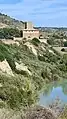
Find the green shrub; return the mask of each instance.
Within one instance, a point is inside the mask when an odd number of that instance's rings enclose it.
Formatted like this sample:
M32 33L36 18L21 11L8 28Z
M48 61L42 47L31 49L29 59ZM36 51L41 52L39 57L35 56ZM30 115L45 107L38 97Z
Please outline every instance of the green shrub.
M14 59L8 58L7 59L7 60L11 68L11 69L15 71L16 66L15 63Z
M18 29L10 28L2 28L4 29L0 29L0 38L5 39L3 38L9 39L13 39L13 37L20 37L20 31Z
M2 101L0 101L0 108L4 108L5 107L5 103Z
M45 57L43 56L38 55L38 59L41 61L45 61Z
M37 38L33 38L31 42L33 43L33 45L37 46L41 43L40 42Z
M67 68L65 64L64 63L59 65L58 66L61 71L67 71Z
M0 43L0 60L2 61L6 59L7 60L9 64L13 71L14 69L15 71L15 64L14 61L15 63L14 58L14 54L11 53L11 49L12 51L11 46L6 45L2 43L1 45Z
M0 61L3 61L5 58L4 53L3 55L0 51Z
M29 75L28 72L21 70L23 71L16 70L15 68L15 72L18 74L21 74L25 76L26 77L30 76Z
M64 42L64 47L67 47L67 41Z
M48 39L47 42L48 44L53 45L54 45L54 41L55 42L53 37L52 37Z
M63 48L60 50L63 52L65 52L65 49Z

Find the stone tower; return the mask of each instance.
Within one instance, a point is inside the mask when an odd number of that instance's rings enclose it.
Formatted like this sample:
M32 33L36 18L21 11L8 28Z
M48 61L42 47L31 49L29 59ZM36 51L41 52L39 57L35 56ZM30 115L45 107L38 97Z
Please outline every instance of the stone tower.
M32 30L33 29L33 25L32 22L25 22L25 29L29 29Z

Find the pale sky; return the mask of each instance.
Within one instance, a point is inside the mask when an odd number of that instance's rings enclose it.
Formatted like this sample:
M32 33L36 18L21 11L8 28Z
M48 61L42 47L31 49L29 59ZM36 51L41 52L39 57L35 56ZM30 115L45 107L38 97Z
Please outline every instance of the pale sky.
M67 0L0 0L0 12L4 13L16 19L24 21L31 21L33 22L35 26L45 26L43 27L52 26L63 27L67 27Z

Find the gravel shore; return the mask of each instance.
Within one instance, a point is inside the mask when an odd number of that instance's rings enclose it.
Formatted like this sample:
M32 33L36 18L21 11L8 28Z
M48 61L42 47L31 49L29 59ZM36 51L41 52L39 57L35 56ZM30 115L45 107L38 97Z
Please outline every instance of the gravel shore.
M35 107L28 110L25 115L27 115L23 118L26 119L56 119L56 118L49 109L44 108L40 106L36 107Z

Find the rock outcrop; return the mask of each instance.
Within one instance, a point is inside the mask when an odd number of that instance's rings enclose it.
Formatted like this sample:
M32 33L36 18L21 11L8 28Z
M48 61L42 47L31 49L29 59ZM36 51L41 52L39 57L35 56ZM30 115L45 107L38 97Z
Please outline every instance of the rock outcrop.
M33 45L31 43L27 42L23 45L26 45L31 51L32 49L33 54L36 56L37 56L37 52Z
M14 76L12 71L7 61L6 62L6 58L5 60L1 62L0 60L0 72L5 73L9 75L10 75Z
M24 66L26 65L22 63L20 64L16 62L15 61L16 69L16 70L22 73L23 72L27 74L31 75L33 74L29 71L27 66Z

